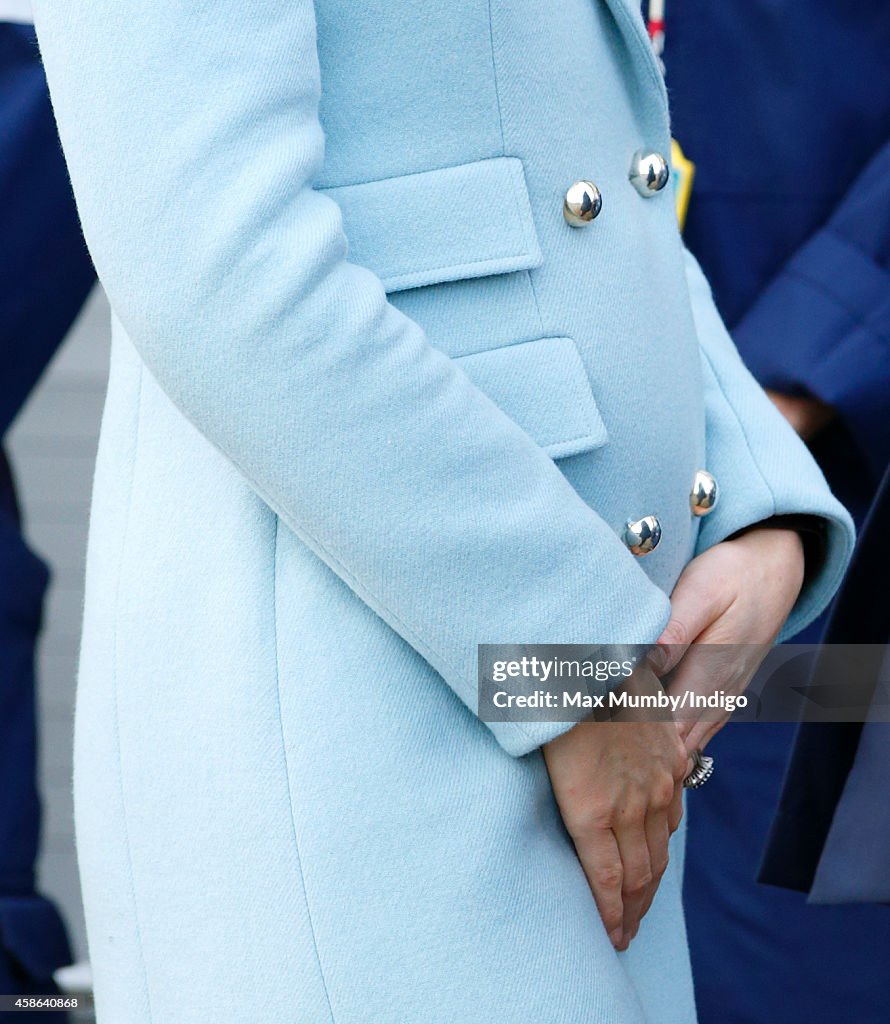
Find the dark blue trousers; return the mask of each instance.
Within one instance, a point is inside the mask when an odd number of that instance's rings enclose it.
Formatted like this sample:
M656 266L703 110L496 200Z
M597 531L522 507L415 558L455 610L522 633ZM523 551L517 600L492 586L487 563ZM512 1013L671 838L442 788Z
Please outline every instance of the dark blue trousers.
M0 579L6 582L0 589L0 994L45 994L57 991L51 977L55 969L72 960L64 927L55 906L36 893L33 866L36 858L39 834L40 805L36 785L36 740L34 655L48 573L42 562L28 549L21 537L8 466L0 451ZM64 1013L28 1012L27 1019L35 1024L66 1021ZM22 1015L0 1014L18 1021Z

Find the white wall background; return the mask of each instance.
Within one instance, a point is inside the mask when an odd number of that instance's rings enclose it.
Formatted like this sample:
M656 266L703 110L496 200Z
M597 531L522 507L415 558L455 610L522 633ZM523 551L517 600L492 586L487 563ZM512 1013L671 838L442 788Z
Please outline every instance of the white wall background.
M76 665L82 607L84 563L90 493L100 419L106 384L109 342L108 307L100 290L95 291L9 434L9 456L16 475L28 542L50 566L52 576L45 609L44 628L38 654L40 781L44 802L43 843L38 869L41 889L58 902L68 925L76 959L87 958L73 838L71 783L72 731Z

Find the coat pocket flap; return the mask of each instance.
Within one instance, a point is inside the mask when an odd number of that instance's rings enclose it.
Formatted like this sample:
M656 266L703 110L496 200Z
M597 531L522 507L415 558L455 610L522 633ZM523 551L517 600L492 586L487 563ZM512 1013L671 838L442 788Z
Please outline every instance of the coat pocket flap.
M555 337L512 345L458 358L454 360L480 390L484 392L554 459L582 453L606 444L608 435L595 401L581 357L573 340L565 337Z
M349 261L374 271L389 292L445 282L524 270L539 266L542 260L533 220L522 164L518 158L498 157L461 165L347 186L318 189L339 204L349 247Z

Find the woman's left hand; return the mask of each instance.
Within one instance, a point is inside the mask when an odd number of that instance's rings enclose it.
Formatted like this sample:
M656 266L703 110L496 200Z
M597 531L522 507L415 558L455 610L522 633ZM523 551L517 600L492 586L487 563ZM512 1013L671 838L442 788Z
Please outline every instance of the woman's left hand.
M667 691L677 693L686 690L705 697L719 690L729 695L742 693L774 642L800 592L804 575L804 552L801 537L795 530L764 526L752 528L734 539L717 544L692 560L681 574L671 597L672 615L648 660L659 678L676 669ZM729 714L710 708L704 714L693 712L677 720L687 750L702 749L725 722Z

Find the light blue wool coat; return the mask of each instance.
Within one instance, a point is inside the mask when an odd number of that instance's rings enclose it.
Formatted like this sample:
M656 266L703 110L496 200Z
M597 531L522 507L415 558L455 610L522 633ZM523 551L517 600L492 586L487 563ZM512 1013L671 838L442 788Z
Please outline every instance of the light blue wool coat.
M478 642L653 642L669 618L669 592L690 558L745 526L780 513L812 513L827 522L827 552L787 627L794 632L825 606L847 561L852 528L805 450L743 368L677 231L670 188L644 199L627 180L634 150L670 151L666 97L634 0L315 0L37 0L38 33L86 235L115 314L111 375L95 483L77 725L75 783L79 852L101 1024L281 1022L352 1024L692 1024L694 1014L676 857L629 953L612 950L555 806L538 746L566 725L485 725L474 715ZM565 188L582 177L600 185L604 209L593 225L574 231L562 219ZM656 552L637 560L621 540L627 518L658 514L665 534ZM689 514L690 481L700 467L719 478L722 502L704 521Z

